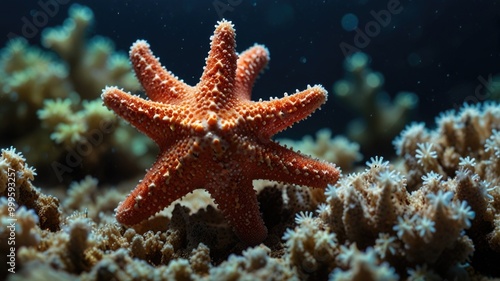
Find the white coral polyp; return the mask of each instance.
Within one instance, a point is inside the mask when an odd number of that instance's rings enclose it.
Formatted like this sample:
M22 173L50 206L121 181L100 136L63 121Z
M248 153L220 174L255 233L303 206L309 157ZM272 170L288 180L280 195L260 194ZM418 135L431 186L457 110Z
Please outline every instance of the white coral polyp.
M498 130L493 130L491 136L486 140L485 145L485 151L488 152L493 152L495 156L500 158L500 131Z
M415 229L416 229L420 237L424 239L427 242L431 240L432 234L436 232L435 223L435 222L430 219L426 217L421 217L423 218L418 218Z
M460 224L464 226L462 227L468 228L471 226L471 222L475 217L475 213L467 203L467 202L463 201L459 204L457 203L453 205L455 213L454 212L453 219L454 219L460 222Z
M376 156L370 158L370 161L367 161L366 164L367 165L369 169L378 168L383 168L388 167L389 163L389 161L382 161L385 159L382 157Z
M437 152L432 149L433 145L432 143L418 143L417 145L418 149L416 151L416 156L414 156L418 159L418 163L423 166L427 164L432 162L433 160L437 158Z
M423 177L422 175L423 185L430 186L437 186L440 182L442 178L442 175L438 174L433 171L430 172L425 175Z
M453 197L453 192L448 191L446 192L441 191L443 190L439 190L437 194L430 194L426 197L430 200L431 204L431 205L436 206L440 205L447 206L449 205Z

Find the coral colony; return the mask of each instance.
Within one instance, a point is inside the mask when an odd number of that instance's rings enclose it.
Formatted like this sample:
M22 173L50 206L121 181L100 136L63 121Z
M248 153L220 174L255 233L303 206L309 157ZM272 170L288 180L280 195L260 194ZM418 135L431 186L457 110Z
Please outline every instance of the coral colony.
M133 74L125 54L116 52L110 39L98 36L87 39L85 35L93 21L93 13L89 8L73 4L69 11L70 16L62 27L46 28L42 33L42 45L50 50L45 50L35 46L31 46L22 38L16 38L8 42L2 50L0 57L0 111L7 116L16 116L11 122L0 122L0 135L10 138L9 143L20 149L45 179L51 183L68 182L75 176L91 173L97 176L109 175L115 173L114 166L123 172L134 172L141 171L148 166L140 164L134 156L144 155L145 151L154 146L147 138L135 132L130 126L120 123L117 117L103 106L99 94L106 85L113 84L131 91L137 91L140 87Z
M235 32L230 22L222 21L217 24L202 77L196 87L189 86L164 69L145 41L138 40L131 48L130 61L149 100L133 95L140 87L123 55L115 53L109 40L99 37L87 40L84 32L93 20L93 13L86 7L71 5L69 18L64 26L42 31L42 42L57 54L30 45L22 39L13 39L0 52L0 109L17 121L0 124L1 132L10 131L10 144L0 150L0 259L2 280L329 280L485 280L486 276L499 277L500 240L500 105L496 102L468 105L440 114L431 130L421 123L413 123L397 132L389 132L396 159L373 157L363 165L357 163L362 157L358 143L324 129L299 141L279 140L295 150L287 148L270 139L274 134L309 115L326 100L326 92L322 86L307 87L304 91L267 101L250 101L250 93L257 76L270 59L267 49L258 44L237 55L235 48ZM349 102L358 94L365 100L376 100L378 88L359 91L373 75L362 53L347 59L345 66L349 75L352 64L359 67L356 79L345 78L334 85L334 92ZM410 99L394 102L389 108L404 122L417 101ZM158 144L159 151L156 162L154 144L130 126L121 122L117 114ZM130 173L143 178L127 198L133 184L125 177ZM373 134L391 120L381 115ZM43 189L33 185L34 176L47 182ZM297 152L298 149L322 160L315 160ZM374 137L371 142L389 138L384 135ZM377 112L384 112L381 104L374 103ZM119 176L115 185L108 175ZM330 161L343 168L343 175ZM370 143L370 135L361 138ZM141 170L153 164L144 174ZM88 75L98 70L99 76ZM97 96L103 88L102 99Z

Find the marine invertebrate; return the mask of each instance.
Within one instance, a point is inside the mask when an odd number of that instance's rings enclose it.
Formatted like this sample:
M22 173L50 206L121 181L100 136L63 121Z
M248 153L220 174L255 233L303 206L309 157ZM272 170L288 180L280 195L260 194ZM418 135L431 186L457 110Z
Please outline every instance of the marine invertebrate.
M329 232L318 218L313 216L313 212L299 212L294 219L297 224L294 230L288 228L283 237L286 242L286 258L288 263L292 266L296 267L298 276L302 279L309 275L310 278L316 277L315 274L325 272L330 272L337 264L334 259L338 254L338 245L335 233Z
M350 247L342 246L340 249L340 253L337 257L339 263L342 267L337 268L331 273L328 280L330 281L353 280L399 280L399 276L389 264L385 262L381 262L377 257L377 253L373 248L369 248L364 251L360 251L354 242ZM344 267L350 268L346 270L340 269Z
M256 184L266 186L258 194L259 209L269 233L264 245L244 249L219 211L209 202L192 193L196 203L186 208L172 202L173 212L165 210L150 220L132 228L117 224L113 210L128 191L128 183L124 182L116 187L90 176L78 182L64 184L49 193L32 185L35 171L18 151L24 151L25 146L4 149L0 158L0 195L4 195L6 170L16 169L16 199L20 206L15 215L17 219L16 236L17 274L8 276L6 280L158 280L162 279L211 280L230 279L331 280L403 279L414 280L448 280L485 279L479 274L499 276L497 263L500 251L500 203L499 173L500 149L499 106L493 102L446 113L437 118L436 129L420 124L409 126L395 142L399 158L395 161L375 158L364 167L355 167L356 173L346 174L334 187L324 190L262 182ZM81 101L67 73L55 80L61 83L50 92L42 85L55 72L47 67L46 73L38 72L39 82L18 89L53 95L39 96L41 106L28 107L20 98L20 108L12 107L3 112L28 112L40 121L17 122L19 133L23 134L25 125L42 126L35 136L23 136L44 144L57 145L57 154L38 144L31 149L41 160L36 172L45 176L42 150L50 155L59 155L64 147L82 143L76 140L90 140L89 133L102 118L118 126L115 132L119 139L131 126L119 126L120 120L103 109L101 100ZM332 138L323 130L315 139L308 139L310 145L319 145L316 157L329 155ZM125 160L120 155L95 154L85 160ZM5 224L0 229L0 261L5 258ZM111 133L99 149L118 148ZM7 217L4 198L0 198L0 218L3 224ZM70 72L70 67L56 57L45 57L51 63L59 62ZM12 91L2 98L25 97ZM5 109L9 103L2 99L0 107ZM294 212L298 212L296 224L292 224ZM91 165L100 169L103 161ZM0 75L0 79L19 75ZM0 279L6 277L3 270Z
M271 275L273 280L298 280L297 276L294 276L292 271L285 265L284 265L277 260L269 257L270 249L262 245L261 246L247 249L248 250L243 251L242 256L231 255L226 262L222 263L221 265L210 270L210 279L215 280L238 280L250 278L257 280L262 280L269 279Z
M68 65L67 74L73 88L79 95L82 99L95 99L103 87L111 83L130 90L135 91L139 89L139 85L130 70L130 66L125 55L119 52L115 52L113 43L110 39L100 36L96 36L87 40L85 36L94 20L94 15L91 9L85 6L74 4L68 10L69 16L61 26L44 29L42 35L42 42L43 46L56 52Z
M474 105L465 105L457 111L447 111L436 118L436 128L432 130L427 129L421 124L413 124L408 126L393 143L398 154L404 158L402 171L406 176L408 190L413 191L438 194L447 191L453 192L453 197L462 201L451 204L455 221L468 228L467 233L476 248L471 263L478 269L499 272L494 266L489 266L489 261L497 259L500 255L498 224L500 205L499 189L500 183L500 158L498 154L500 144L498 131L500 127L500 107L498 103L491 102ZM430 196L427 200L436 202L436 197ZM447 202L444 193L438 197ZM440 222L436 227L444 224Z
M7 280L46 278L65 280L78 277L82 280L150 280L183 278L189 280L218 280L251 276L255 279L276 276L281 280L401 280L481 279L480 274L498 276L496 264L500 250L499 189L498 148L499 112L497 103L489 103L462 111L447 113L445 118L455 120L455 125L450 128L447 120L433 130L417 124L403 131L395 143L402 154L399 161L391 162L379 157L372 158L361 172L346 174L334 185L330 185L323 196L315 194L324 190L259 182L265 186L257 196L269 230L269 236L264 245L245 249L224 220L223 214L206 202L190 209L177 203L170 217L158 216L133 228L123 227L115 222L112 209L124 195L97 185L97 180L90 177L72 184L61 204L31 185L34 174L15 148L3 149L0 167L16 169L17 202L22 206L16 214L22 227L16 229L22 243L17 249L19 271ZM418 162L425 151L436 155L437 167L426 166ZM463 135L473 129L477 131L476 141L467 140ZM0 199L0 219L6 219L5 199ZM443 149L443 143L451 139L455 142ZM476 147L461 150L465 142ZM5 249L0 246L1 258L6 256Z
M205 69L199 83L194 88L187 85L162 68L158 60L152 54L147 43L139 40L131 48L130 57L136 73L151 101L130 95L114 87L105 88L102 95L104 103L110 108L156 142L160 148L160 153L156 162L136 188L117 209L117 221L130 225L139 223L169 205L173 201L201 186L210 193L218 207L233 227L239 238L250 244L260 243L268 234L259 212L257 197L252 186L252 179L268 179L325 189L327 184L336 182L340 174L334 165L314 160L278 145L269 139L273 135L307 116L326 101L326 91L320 86L308 87L305 91L281 98L263 102L250 101L251 89L256 78L269 59L267 48L257 44L238 56L235 51L235 32L230 22L220 21L216 27Z
M146 168L130 156L145 155L147 150L155 147L151 141L128 126L122 126L117 117L103 105L98 97L103 87L111 83L132 91L138 90L140 86L133 74L125 54L116 51L111 40L100 36L86 37L94 19L93 13L89 8L75 4L69 7L69 16L61 27L46 28L42 33L42 44L50 50L29 45L25 38L13 38L0 52L0 112L9 116L9 120L0 122L0 145L13 145L20 149L41 174L38 180L46 182L61 182L83 177L89 173L103 180L113 180L109 176L115 173L107 168L121 166L120 169L129 169L128 175ZM111 153L118 154L122 160L112 165L101 165L102 161L96 161Z
M0 50L0 109L3 115L10 116L10 122L0 122L0 130L4 139L11 138L17 138L34 129L38 122L36 122L36 111L42 106L45 99L52 99L66 97L71 90L71 85L67 82L68 71L64 64L56 60L55 56L35 46L30 46L24 38L18 38L8 41L6 46Z
M40 240L40 236L35 227L39 222L39 218L32 209L28 209L24 206L12 209L6 197L0 197L0 238L2 239L2 243L0 243L0 253L8 253L12 252L11 247L15 248L35 246L33 247L39 246ZM4 254L0 259L5 264L8 259Z
M288 139L278 139L279 143L290 147L303 153L335 164L345 172L349 171L354 167L355 163L362 159L362 155L360 152L360 148L359 144L350 141L344 136L338 135L332 138L332 133L330 129L326 128L316 131L315 140L309 135L304 136L301 140L295 141Z
M32 185L32 181L36 173L34 168L28 165L22 153L16 151L16 148L10 147L11 148L1 149L0 162L0 195L13 198L19 206L25 206L29 209L33 209L39 218L39 223L41 227L55 231L59 229L60 219L59 201L56 197L42 193L39 189ZM14 191L7 190L8 175L12 170L15 175L15 186Z
M361 259L356 263L340 262L341 268L350 269L342 271L336 270L332 276L344 276L342 272L356 272L361 265L375 276L384 272L394 280L395 272L401 276L406 274L406 267L427 264L434 270L445 276L450 269L457 269L459 263L465 261L473 252L472 239L464 234L464 230L471 229L476 216L474 204L463 196L456 178L444 180L432 171L421 179L425 183L416 190L410 193L406 187L407 183L405 174L395 170L389 162L377 157L367 162L368 169L361 173L354 173L344 177L334 186L327 188L327 206L318 210L319 216L327 227L335 233L339 244L364 250L359 254L352 254ZM373 271L375 265L383 265L380 270ZM342 252L336 259L342 259ZM420 146L419 150L430 147ZM348 258L344 259L348 261L355 261Z

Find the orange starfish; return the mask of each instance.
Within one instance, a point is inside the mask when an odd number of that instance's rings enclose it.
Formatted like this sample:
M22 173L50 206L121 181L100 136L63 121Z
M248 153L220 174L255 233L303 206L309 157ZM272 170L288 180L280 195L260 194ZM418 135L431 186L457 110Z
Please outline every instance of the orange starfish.
M235 51L235 30L230 22L223 20L216 26L205 68L199 83L193 87L189 86L162 67L158 59L154 57L147 42L139 40L131 47L130 58L137 76L151 101L124 92L114 87L107 87L102 94L104 104L156 142L161 149L156 161L145 177L117 209L116 220L126 225L134 225L157 213L178 199L198 188L203 188L208 191L241 240L252 245L262 242L267 237L267 231L260 214L256 195L252 183L252 179L265 179L319 188L323 188L337 181L339 172L334 165L312 159L281 146L270 139L273 135L300 120L305 118L326 101L327 91L321 86L308 87L305 91L278 99L255 102L250 100L251 90L256 78L269 60L269 54L265 46L255 45L238 56Z

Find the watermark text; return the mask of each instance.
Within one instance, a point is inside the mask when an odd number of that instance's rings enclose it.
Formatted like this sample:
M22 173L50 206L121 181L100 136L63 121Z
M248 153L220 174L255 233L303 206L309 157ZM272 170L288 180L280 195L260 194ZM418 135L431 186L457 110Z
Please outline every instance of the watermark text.
M42 29L48 25L49 19L57 15L60 9L60 6L67 4L71 1L69 0L40 0L37 2L39 9L34 10L29 17L24 16L21 18L22 26L20 32L22 34L17 34L13 32L8 32L7 37L11 39L18 37L23 37L27 39L30 39L36 36L40 31Z
M109 134L113 132L115 128L114 122L108 121L100 121L99 128L97 128L92 130L87 134L87 138L77 144L73 147L66 148L68 152L64 158L65 162L63 163L56 161L52 162L51 167L55 173L57 178L59 182L63 182L63 176L65 173L69 173L73 172L74 168L80 166L83 162L83 158L90 155L96 147L100 145L104 140L104 135Z
M226 1L220 0L214 0L212 3L216 12L218 15L219 19L223 19L224 17L224 13L234 11L235 7L239 5L244 1L242 0L224 0Z
M16 221L17 223L16 214L16 202L15 198L16 192L16 175L15 170L9 167L7 173L7 195L8 205L7 203L9 217L7 219L8 226L7 227L9 234L7 240L8 249L7 254L7 270L11 273L15 273L16 267L16 246L15 248L16 240Z

